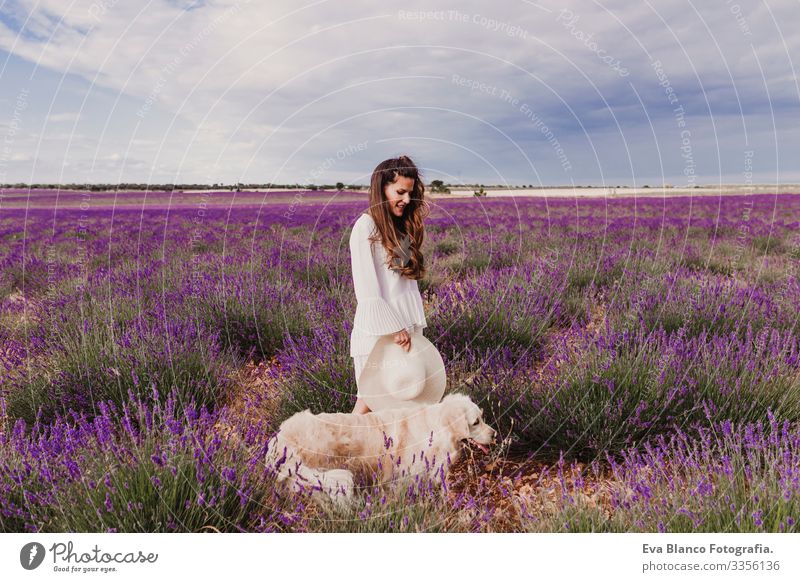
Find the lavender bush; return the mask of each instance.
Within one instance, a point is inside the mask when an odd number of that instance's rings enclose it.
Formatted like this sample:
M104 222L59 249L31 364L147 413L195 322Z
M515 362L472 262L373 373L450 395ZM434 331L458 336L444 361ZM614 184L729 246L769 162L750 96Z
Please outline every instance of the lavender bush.
M485 531L796 531L796 423L800 420L798 354L800 196L784 194L708 198L546 200L534 198L434 199L423 251L430 271L419 283L426 305L427 335L445 358L450 390L469 393L510 446L502 455L523 455L557 467L594 467L608 494L602 506L576 494L562 498L543 515L518 495L522 481L475 481L469 488L435 493L420 481L416 490L379 490L366 483L348 512L277 494L259 462L267 438L285 418L299 410L350 411L356 393L348 341L355 307L347 246L350 228L367 204L364 194L286 193L200 195L177 193L92 193L88 210L75 207L83 198L11 191L0 213L0 513L3 531L200 531ZM242 394L239 371L260 364L269 393ZM520 498L516 511L499 518L498 501ZM576 468L575 481L592 477ZM486 466L499 462L496 451Z

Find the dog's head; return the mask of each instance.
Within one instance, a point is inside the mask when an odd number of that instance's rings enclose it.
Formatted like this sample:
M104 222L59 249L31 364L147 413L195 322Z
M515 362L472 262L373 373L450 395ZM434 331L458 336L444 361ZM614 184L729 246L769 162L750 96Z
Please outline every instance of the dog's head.
M454 441L464 443L470 442L477 445L484 453L488 453L487 445L491 445L495 443L497 431L484 422L482 411L468 396L461 394L451 394L444 398L440 404L442 412L442 424L449 430Z

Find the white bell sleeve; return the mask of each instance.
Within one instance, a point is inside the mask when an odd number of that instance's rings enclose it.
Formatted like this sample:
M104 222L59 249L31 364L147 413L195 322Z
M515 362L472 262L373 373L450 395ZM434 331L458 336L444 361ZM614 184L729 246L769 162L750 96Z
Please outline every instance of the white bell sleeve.
M354 286L357 304L353 327L356 335L364 335L377 336L395 333L407 328L405 324L396 310L381 296L378 275L372 253L371 244L368 238L370 227L369 223L365 221L359 221L352 230L349 243Z

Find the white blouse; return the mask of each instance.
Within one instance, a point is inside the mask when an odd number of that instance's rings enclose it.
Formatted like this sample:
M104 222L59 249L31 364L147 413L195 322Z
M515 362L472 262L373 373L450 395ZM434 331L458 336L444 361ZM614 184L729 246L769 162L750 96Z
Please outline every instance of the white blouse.
M380 241L370 245L368 238L373 231L378 232L372 217L365 213L358 218L353 227L349 241L354 287L357 303L353 327L350 337L350 357L369 354L381 335L396 333L404 329L411 332L415 324L422 328L427 327L422 298L419 290L418 281L404 277L386 265L387 253Z

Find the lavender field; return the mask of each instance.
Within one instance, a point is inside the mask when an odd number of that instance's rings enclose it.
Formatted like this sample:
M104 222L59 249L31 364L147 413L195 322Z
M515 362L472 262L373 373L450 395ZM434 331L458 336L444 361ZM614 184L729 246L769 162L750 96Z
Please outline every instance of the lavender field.
M424 478L386 491L364 484L354 509L323 506L302 495L278 495L263 460L268 440L283 420L299 410L350 412L356 392L348 341L355 309L348 244L350 228L367 204L366 195L304 192L242 196L226 192L178 197L165 193L98 195L5 192L0 219L0 531L74 532L227 531L432 531L795 532L800 514L800 269L800 195L602 199L432 199L423 250L430 274L420 282L428 324L425 334L441 351L448 374L448 390L469 394L505 439L488 457L476 450L453 468L443 490Z

